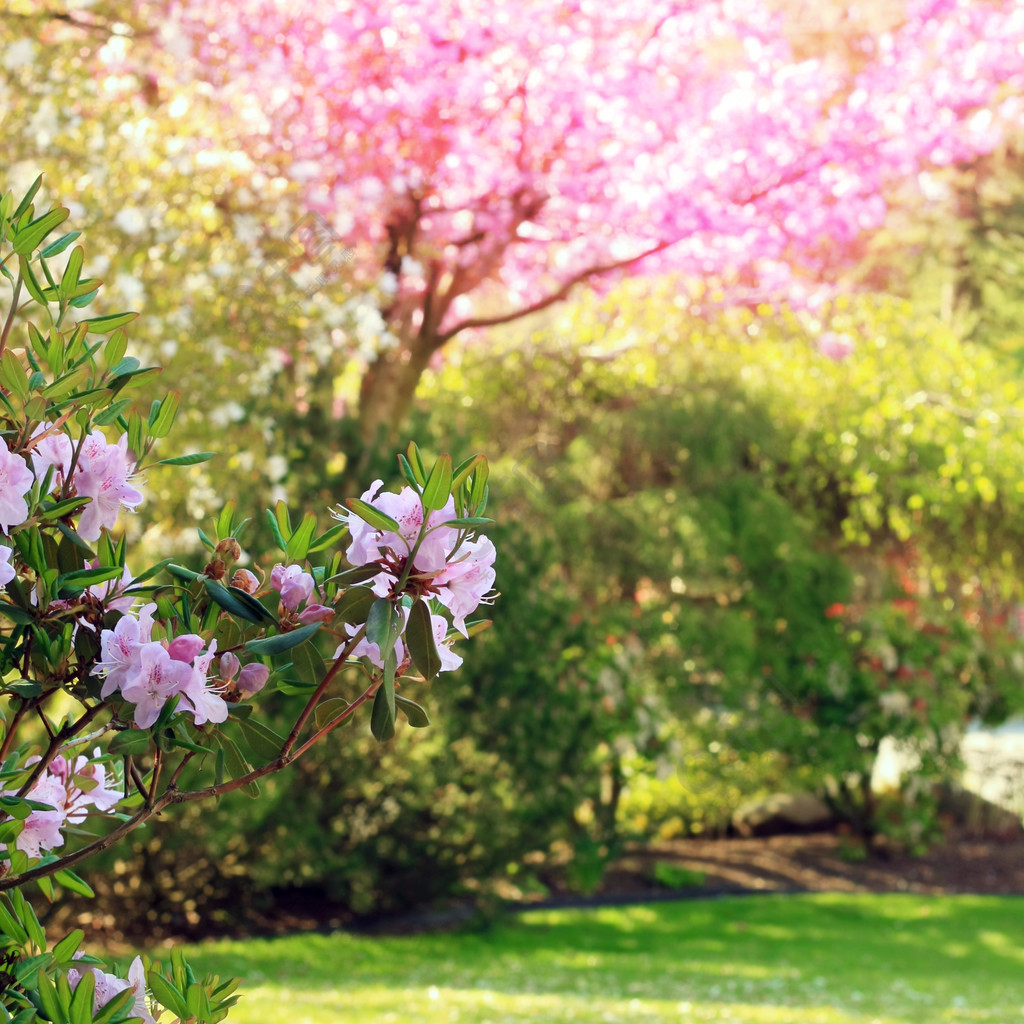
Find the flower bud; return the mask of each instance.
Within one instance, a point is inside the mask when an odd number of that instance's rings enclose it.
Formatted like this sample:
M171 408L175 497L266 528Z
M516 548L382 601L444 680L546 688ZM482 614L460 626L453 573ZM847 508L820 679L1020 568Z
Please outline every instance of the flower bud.
M253 695L263 689L269 676L269 668L261 663L255 662L246 665L242 668L237 681L237 687L240 692L247 695Z
M224 561L214 558L204 567L203 574L208 577L215 580L220 580L226 575L226 567Z
M221 655L219 661L219 675L221 679L228 681L234 678L239 670L240 664L239 660L235 654L229 651Z
M234 537L229 537L220 541L217 545L214 552L214 556L227 562L233 562L238 560L242 552L239 544Z
M308 625L315 622L329 623L333 620L335 613L333 608L320 604L312 604L303 609L298 616L299 621L304 625Z

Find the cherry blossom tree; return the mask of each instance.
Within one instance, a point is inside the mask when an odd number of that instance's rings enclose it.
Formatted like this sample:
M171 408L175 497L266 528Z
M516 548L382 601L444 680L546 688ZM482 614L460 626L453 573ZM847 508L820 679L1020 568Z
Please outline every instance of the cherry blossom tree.
M997 147L1007 125L1020 121L1024 6L1021 0L914 0L886 5L882 28L846 8L841 47L807 29L808 9L750 0L563 0L240 0L139 2L137 15L155 30L179 86L202 79L214 85L245 151L257 163L301 183L308 204L356 254L352 273L379 293L378 342L363 379L360 415L364 439L401 422L424 368L453 336L526 316L566 298L575 286L628 273L678 272L723 283L732 297L810 302L858 255L863 236L883 223L895 188L915 185L922 170L962 163Z

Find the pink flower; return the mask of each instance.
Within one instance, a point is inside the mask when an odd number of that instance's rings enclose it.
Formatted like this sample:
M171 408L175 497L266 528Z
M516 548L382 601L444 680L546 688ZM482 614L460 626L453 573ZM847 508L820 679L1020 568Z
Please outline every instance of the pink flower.
M292 611L296 610L300 604L309 598L313 592L314 582L313 577L302 570L300 566L296 565L285 566L279 563L274 568L271 575L271 584L281 595L281 603L285 609Z
M350 543L345 556L351 564L356 566L378 561L389 551L400 557L409 557L420 535L424 514L421 498L412 488L407 487L397 494L390 492L380 493L382 481L377 479L360 498L394 519L399 525L399 531L379 531L353 514L348 516ZM427 520L428 529L413 559L413 569L420 573L432 573L442 568L456 541L459 532L454 528L440 526L445 522L455 518L454 498L450 498L443 510L431 512ZM383 596L387 591L390 574L383 574L375 580L374 591Z
M226 720L228 713L227 704L220 695L220 691L209 683L208 678L209 667L216 654L217 641L212 640L206 653L194 659L191 675L181 691L183 697L192 708L195 724L202 725L208 722L220 723Z
M134 719L136 726L141 729L148 729L154 724L167 700L183 691L191 682L194 669L189 665L171 658L166 648L158 642L142 644L138 651L138 670L120 687L124 699L136 705Z
M0 586L4 586L16 577L16 572L10 561L12 554L12 549L6 546L0 545Z
M25 820L23 828L16 841L16 847L30 857L39 858L46 852L64 844L64 837L60 830L66 821L65 802L67 795L64 784L59 777L45 771L27 793L27 798L50 806L49 810L33 809Z
M117 444L108 444L103 434L96 430L85 442L74 475L74 485L78 494L92 499L82 512L78 530L80 536L86 540L98 540L102 528L113 529L121 508L134 512L135 506L143 500L143 494L130 485L128 480L134 470L135 462L128 456L127 435L123 435Z
M817 343L817 349L820 354L836 362L842 362L854 352L856 345L855 341L849 334L826 331L819 336Z
M70 437L61 431L43 437L31 450L30 456L36 477L42 482L48 469L52 467L55 471L50 491L62 485L69 473L74 451L74 446ZM53 425L47 422L39 425L31 436L35 438Z
M477 540L464 543L458 553L459 557L448 563L434 579L434 584L439 587L437 598L452 614L454 626L466 636L465 617L470 614L484 601L495 580L494 562L496 553L493 543L485 536Z
M460 667L463 662L463 658L452 651L450 644L445 642L448 631L448 623L444 616L431 614L430 618L435 645L441 661L440 672L452 671Z
M10 452L5 441L0 437L0 530L8 534L12 528L26 521L28 517L28 506L24 496L33 488L35 477L22 457Z
M141 609L137 619L130 614L124 615L116 624L114 630L103 630L101 634L101 659L92 670L93 675L106 675L100 697L106 699L119 689L123 691L124 686L138 673L140 667L138 652L141 646L151 641L153 613L156 609L155 603L149 603Z

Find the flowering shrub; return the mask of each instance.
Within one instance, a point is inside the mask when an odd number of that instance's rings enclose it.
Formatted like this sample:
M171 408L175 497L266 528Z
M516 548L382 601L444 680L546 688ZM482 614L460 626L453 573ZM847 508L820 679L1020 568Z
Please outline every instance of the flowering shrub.
M311 511L295 523L283 501L268 517L283 558L268 571L243 567L240 538L246 525L229 501L215 520L215 536L199 533L211 556L199 572L165 559L135 574L127 568L128 542L112 533L120 516L144 502L144 473L175 420L181 396L171 391L144 414L134 407L130 392L159 372L128 356L125 329L136 313L82 317L102 283L82 276L84 255L74 232L46 241L68 217L67 209L34 210L38 181L19 204L8 192L0 201L0 270L12 288L0 339L0 649L3 727L0 754L0 972L4 1021L30 1022L220 1022L236 999L237 981L197 980L177 953L166 968L137 957L124 979L80 951L80 930L50 945L24 891L33 882L52 901L57 889L89 893L74 866L121 839L169 805L189 803L241 789L256 796L259 778L279 772L369 704L371 732L381 741L393 736L399 711L417 728L430 723L425 709L398 691L406 678L429 679L462 663L450 646L483 626L466 621L494 584L494 546L473 532L486 523L488 463L479 455L456 467L445 454L428 469L414 443L399 460L408 484L400 494L382 494L378 485L334 510L338 522L321 534ZM289 731L283 736L260 721L254 697L270 685L297 700ZM314 650L321 632L338 640L327 664ZM199 453L161 460L164 465L190 466L211 456Z

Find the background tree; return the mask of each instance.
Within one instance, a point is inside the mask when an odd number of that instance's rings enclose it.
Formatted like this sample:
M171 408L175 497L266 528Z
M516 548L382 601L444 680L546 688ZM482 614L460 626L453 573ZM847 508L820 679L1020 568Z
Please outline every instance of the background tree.
M888 194L929 166L946 165L992 148L1018 108L1024 16L1021 5L930 0L905 4L885 32L846 22L842 46L814 46L797 17L760 2L610 4L515 2L401 3L250 0L225 12L218 4L173 2L141 6L142 24L154 25L178 81L208 80L232 116L232 129L256 164L303 183L306 199L357 252L358 278L383 290L381 343L367 365L360 396L360 430L365 441L403 421L420 376L434 355L457 334L514 320L565 299L576 284L618 274L672 270L727 282L735 299L784 293L800 302L859 254L864 233L884 222Z

